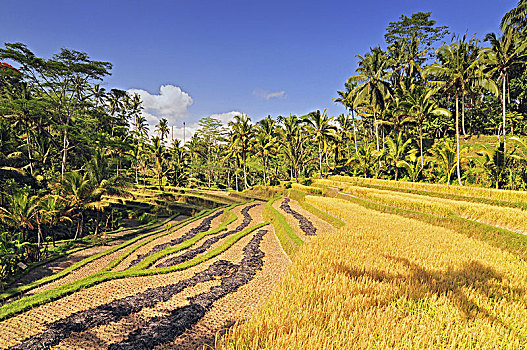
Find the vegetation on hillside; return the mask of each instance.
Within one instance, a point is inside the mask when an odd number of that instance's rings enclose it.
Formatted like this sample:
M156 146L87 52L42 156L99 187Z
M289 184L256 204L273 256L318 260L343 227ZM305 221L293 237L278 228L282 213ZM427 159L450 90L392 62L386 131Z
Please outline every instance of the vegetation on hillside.
M255 123L246 115L238 115L226 126L212 117L202 118L197 131L184 145L180 140L170 140L170 125L165 117L150 131L140 97L118 89L105 90L101 82L111 73L112 63L93 59L80 50L64 49L50 58L41 58L23 43L5 43L0 52L0 74L0 281L12 275L26 263L41 260L56 241L81 239L92 234L97 237L118 225L129 213L113 210L104 196L125 195L127 185L162 190L168 187L198 187L241 191L257 185L272 185L287 181L331 174L448 184L452 182L513 190L525 189L527 181L527 145L524 137L527 132L526 74L527 50L524 0L502 18L500 33L489 33L482 42L469 35L451 35L447 27L436 25L430 14L419 12L390 23L385 33L386 45L373 47L369 52L359 56L358 65L333 101L345 106L349 113L333 117L319 110L304 115L268 116ZM146 221L156 219L145 214L137 218ZM302 180L308 187L311 180Z

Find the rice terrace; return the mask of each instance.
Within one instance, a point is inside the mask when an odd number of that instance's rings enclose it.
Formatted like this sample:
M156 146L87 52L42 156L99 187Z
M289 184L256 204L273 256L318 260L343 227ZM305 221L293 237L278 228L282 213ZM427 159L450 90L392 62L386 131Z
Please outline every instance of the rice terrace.
M0 19L3 25L0 49L0 349L219 349L527 349L527 0L428 2L429 9L383 0L372 3L339 1L197 2L130 1L48 2L6 0Z

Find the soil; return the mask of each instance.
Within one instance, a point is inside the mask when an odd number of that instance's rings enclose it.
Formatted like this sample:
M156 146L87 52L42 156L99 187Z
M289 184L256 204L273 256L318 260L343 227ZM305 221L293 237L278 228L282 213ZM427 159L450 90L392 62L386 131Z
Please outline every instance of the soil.
M136 259L131 262L128 268L130 268L136 265L147 257L170 246L175 246L195 236L199 233L208 231L210 228L213 220L223 214L223 210L220 210L215 213L211 215L206 218L196 227L190 230L182 236L174 239L168 242L154 246L150 251L145 254L138 255Z
M91 256L107 250L126 241L135 237L130 231L135 227L131 227L123 232L119 232L108 236L113 238L122 236L122 235L127 234L126 239L119 239L111 241L106 245L101 245L92 247L78 251L31 270L15 282L11 284L8 288L13 288L28 284L48 276L55 274L80 261ZM180 214L171 222L178 222L188 217ZM142 235L157 229L152 229L141 233ZM9 302L15 300L9 298Z
M200 246L186 251L182 254L171 258L160 263L154 266L157 268L163 267L174 266L187 261L193 258L199 254L203 253L209 249L212 245L222 239L239 232L246 228L251 222L253 217L247 212L258 204L253 204L247 206L242 209L241 213L243 216L243 222L234 229L215 236L208 239Z
M307 218L298 212L292 209L289 204L290 199L285 197L280 206L281 209L288 214L292 215L299 223L300 229L307 235L316 235L317 230L311 221Z
M173 310L167 310L167 315L155 317L149 320L148 325L131 332L125 340L111 345L109 349L151 349L155 346L170 341L198 322L216 301L231 293L235 292L242 286L252 280L258 270L262 269L264 253L260 249L260 243L267 230L259 230L244 249L244 257L239 265L225 260L216 261L205 270L196 274L191 278L169 285L149 289L142 293L116 300L92 309L81 311L47 325L44 331L27 339L20 344L8 349L46 349L57 344L63 339L68 337L75 332L80 332L104 324L116 321L133 313L138 313L142 308L152 307L158 303L169 300L174 294L180 293L185 289L220 277L221 282L219 286L212 287L209 291L189 298L190 304Z

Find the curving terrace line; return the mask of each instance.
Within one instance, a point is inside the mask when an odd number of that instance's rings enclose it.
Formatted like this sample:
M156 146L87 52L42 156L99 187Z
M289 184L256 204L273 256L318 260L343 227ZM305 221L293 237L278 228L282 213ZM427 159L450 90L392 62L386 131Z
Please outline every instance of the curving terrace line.
M161 251L168 247L177 245L193 237L202 232L205 232L209 230L213 220L223 214L224 210L221 210L202 220L200 224L186 233L182 236L165 243L156 245L149 251L145 254L140 254L137 258L133 260L127 268L128 269L136 265L147 257L159 251Z
M92 309L81 311L47 325L44 331L25 340L20 344L9 348L8 350L35 349L47 349L58 344L75 332L81 332L102 325L118 321L125 317L168 300L185 289L210 280L221 278L220 285L212 287L210 291L188 298L190 305L166 311L169 315L151 318L147 326L131 332L124 341L111 345L109 349L151 349L158 345L172 341L199 321L213 305L216 301L231 293L236 292L239 288L252 280L257 272L262 269L264 253L260 248L260 244L267 230L259 230L243 249L244 256L239 265L225 260L216 261L205 270L197 273L193 277L165 286L149 289L144 292L131 296L119 299Z
M307 235L316 235L317 230L314 226L311 221L304 216L298 212L292 209L289 204L290 200L289 198L284 198L283 202L281 203L280 208L281 209L288 214L292 215L293 217L299 221L299 225L303 232Z
M174 266L187 261L193 258L199 254L203 253L209 249L212 245L222 239L239 232L246 228L251 223L252 219L251 215L250 215L248 211L259 204L253 204L245 207L240 211L243 216L243 222L234 229L208 239L200 246L196 248L188 250L184 253L180 255L171 258L154 266L157 268L163 267Z

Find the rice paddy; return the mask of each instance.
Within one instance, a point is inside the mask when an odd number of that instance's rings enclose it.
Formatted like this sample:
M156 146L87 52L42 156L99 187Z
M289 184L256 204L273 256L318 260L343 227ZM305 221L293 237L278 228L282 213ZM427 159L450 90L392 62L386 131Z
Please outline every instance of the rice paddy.
M218 201L219 207L204 210L181 221L167 221L153 229L137 230L138 234L127 241L59 273L3 295L4 304L0 308L0 349L211 349L430 349L527 349L527 239L523 233L527 230L527 216L518 204L523 200L522 194L443 188L439 190L417 184L384 183L353 178L334 177L328 180L315 180L312 186L298 185L267 201L235 198L223 192L211 193L209 199L224 196L229 199Z

